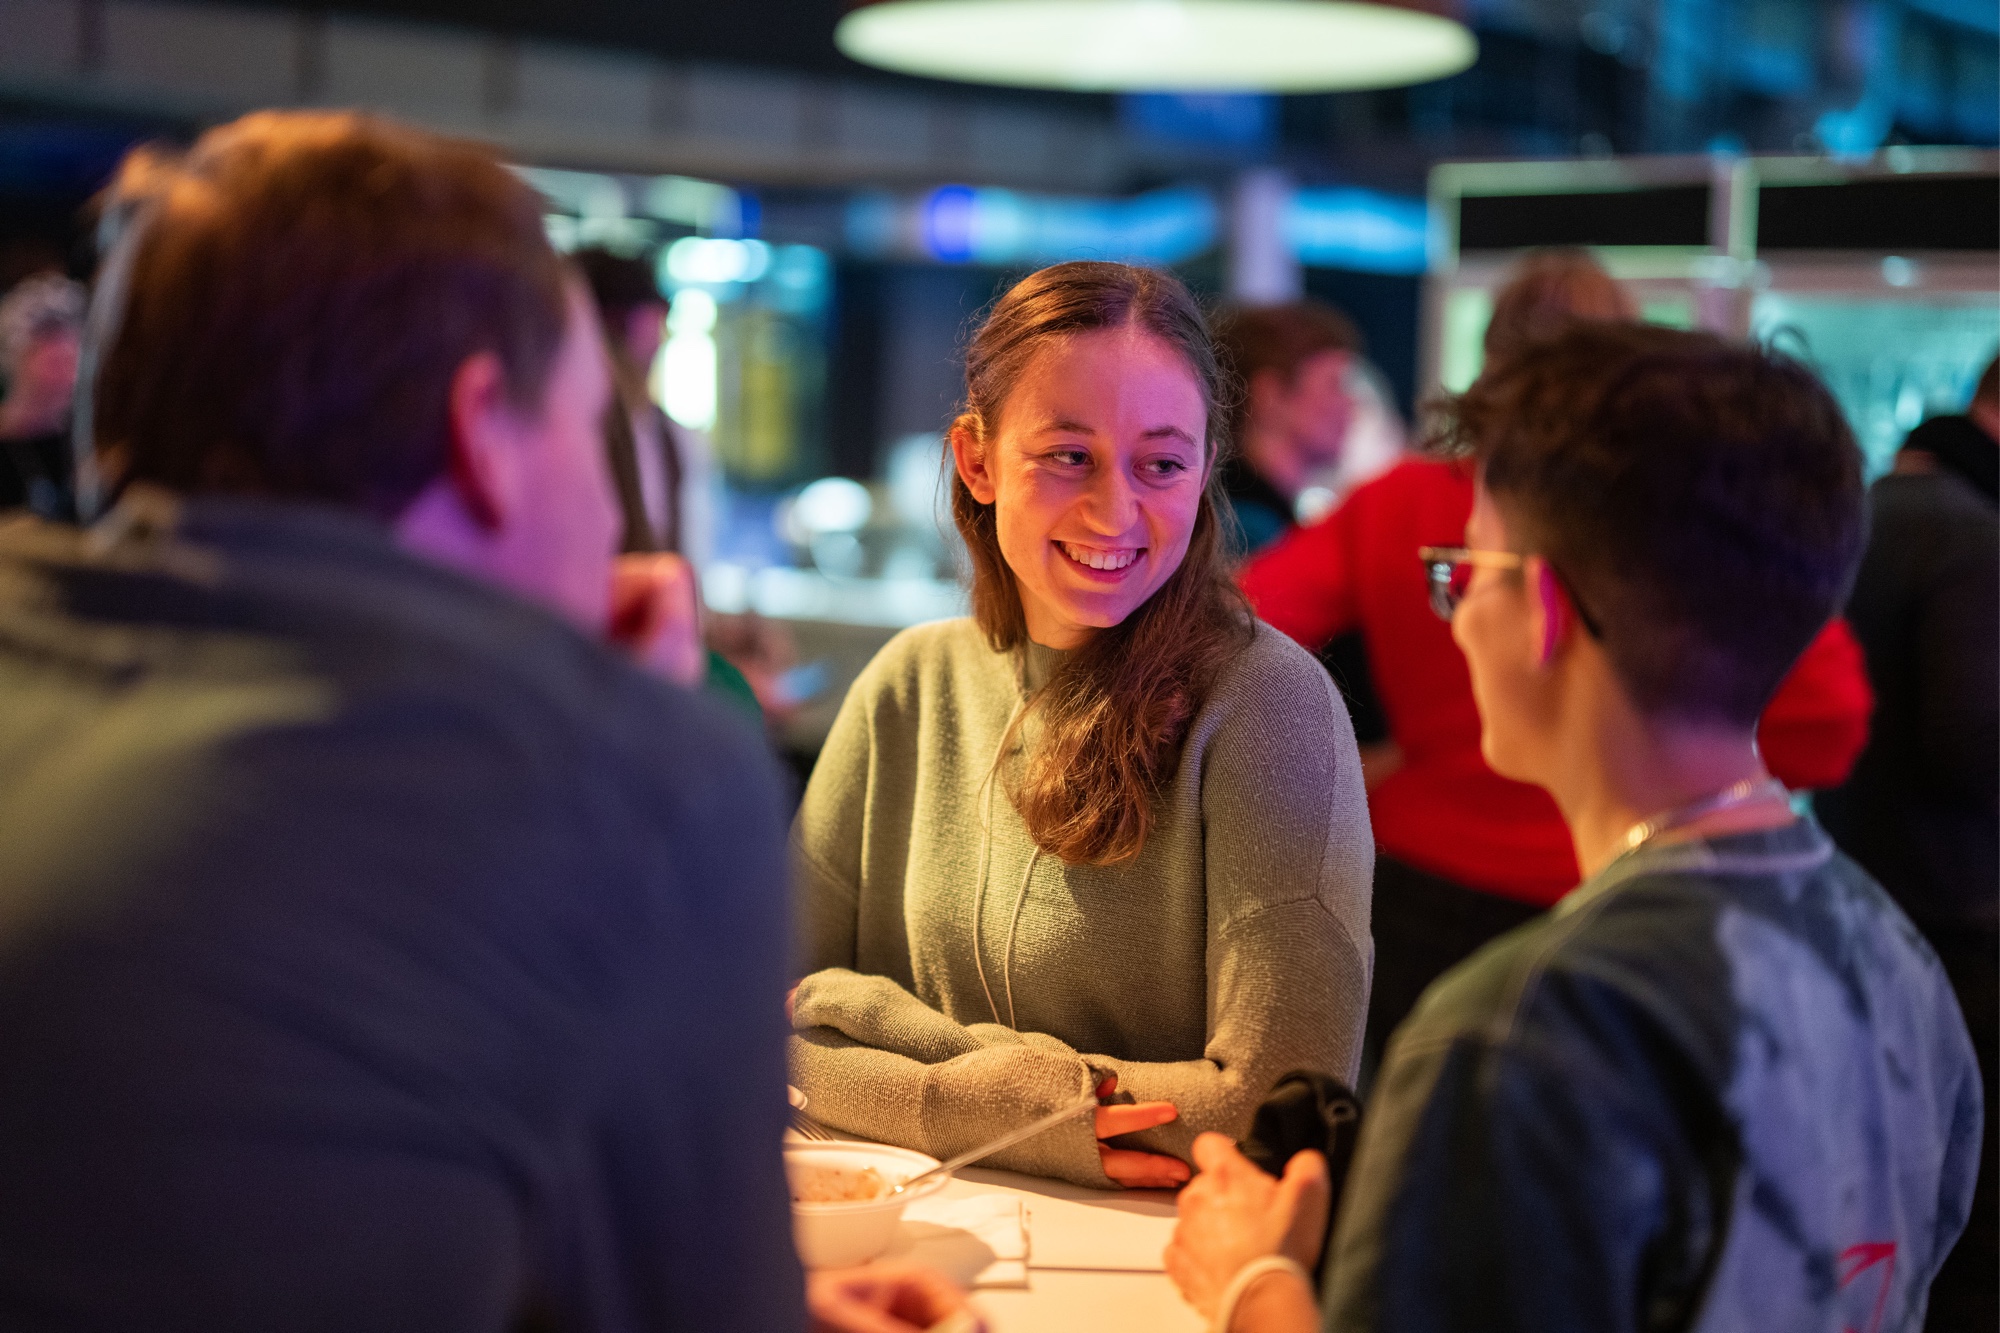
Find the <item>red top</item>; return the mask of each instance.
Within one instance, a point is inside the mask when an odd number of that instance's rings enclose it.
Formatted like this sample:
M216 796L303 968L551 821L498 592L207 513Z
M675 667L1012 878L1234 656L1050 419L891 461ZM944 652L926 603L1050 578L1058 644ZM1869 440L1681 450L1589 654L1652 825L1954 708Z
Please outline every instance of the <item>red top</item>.
M1479 755L1480 725L1466 664L1445 623L1431 611L1418 546L1462 544L1473 501L1473 480L1468 465L1411 459L1356 491L1320 523L1296 530L1247 564L1240 581L1261 618L1315 651L1341 633L1362 631L1373 681L1404 763L1369 794L1377 846L1387 855L1466 886L1537 904L1552 904L1580 880L1567 826L1545 790L1499 777ZM1843 618L1835 618L1811 644L1774 696L1759 725L1759 742L1771 772L1796 790L1826 787L1842 782L1864 745L1873 699L1860 650Z

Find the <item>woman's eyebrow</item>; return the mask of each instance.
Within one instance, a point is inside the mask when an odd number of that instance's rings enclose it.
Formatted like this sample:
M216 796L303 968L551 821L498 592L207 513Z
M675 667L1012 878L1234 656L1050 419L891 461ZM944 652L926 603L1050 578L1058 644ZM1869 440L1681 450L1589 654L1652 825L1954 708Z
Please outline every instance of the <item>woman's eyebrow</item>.
M1035 434L1058 433L1093 435L1097 433L1093 427L1077 421L1065 418L1059 418L1044 422L1035 429Z
M1180 427L1170 424L1153 427L1142 433L1143 440L1175 439L1192 447L1198 447L1198 443L1190 433Z

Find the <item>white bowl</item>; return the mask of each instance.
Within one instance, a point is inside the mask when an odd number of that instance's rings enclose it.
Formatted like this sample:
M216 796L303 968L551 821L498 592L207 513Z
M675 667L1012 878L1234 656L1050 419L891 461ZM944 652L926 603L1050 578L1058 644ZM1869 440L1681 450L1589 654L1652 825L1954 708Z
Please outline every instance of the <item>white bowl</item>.
M941 1174L900 1195L862 1201L807 1203L795 1201L791 1204L795 1245L802 1264L811 1269L839 1268L864 1263L886 1251L893 1243L905 1205L940 1190L951 1177ZM819 1166L859 1169L873 1167L893 1185L937 1166L937 1159L906 1149L867 1142L786 1142L784 1152L788 1175L794 1167Z

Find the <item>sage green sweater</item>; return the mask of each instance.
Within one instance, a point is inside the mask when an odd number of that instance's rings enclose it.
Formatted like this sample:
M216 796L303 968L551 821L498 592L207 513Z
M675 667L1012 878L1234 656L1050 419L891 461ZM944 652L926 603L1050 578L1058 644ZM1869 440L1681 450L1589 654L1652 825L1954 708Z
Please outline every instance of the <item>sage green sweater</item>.
M1354 1080L1373 965L1369 913L1373 847L1351 721L1326 672L1304 650L1260 621L1254 639L1222 674L1192 722L1142 855L1120 868L1065 864L1036 847L1008 796L1034 734L1034 713L986 783L1011 718L1061 659L1052 649L996 654L970 619L918 626L894 638L862 673L843 703L792 829L806 975L796 993L791 1068L816 1117L843 1130L945 1157L1084 1096L1108 1073L1136 1100L1174 1102L1180 1119L1119 1144L1186 1157L1196 1132L1246 1133L1254 1109L1280 1076L1300 1068ZM1105 1187L1089 1116L990 1158L988 1164Z

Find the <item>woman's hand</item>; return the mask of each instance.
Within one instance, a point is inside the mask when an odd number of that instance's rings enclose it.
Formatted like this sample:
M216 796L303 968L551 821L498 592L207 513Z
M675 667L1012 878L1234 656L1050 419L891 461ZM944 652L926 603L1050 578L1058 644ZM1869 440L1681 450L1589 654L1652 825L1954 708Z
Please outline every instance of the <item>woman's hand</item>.
M1200 1173L1179 1197L1177 1227L1164 1255L1167 1272L1188 1302L1209 1317L1235 1274L1252 1259L1284 1254L1310 1271L1319 1252L1328 1220L1330 1188L1325 1157L1316 1151L1300 1152L1290 1159L1282 1179L1274 1179L1244 1157L1226 1136L1207 1132L1196 1139L1193 1150Z
M859 1268L807 1274L807 1301L812 1333L912 1333L932 1329L957 1315L962 1319L951 1327L970 1333L981 1333L985 1325L968 1311L962 1292L941 1274L915 1264L875 1263Z
M1125 1188L1175 1188L1187 1182L1192 1172L1185 1163L1173 1156L1104 1146L1102 1140L1166 1124L1176 1119L1178 1112L1172 1103L1162 1101L1099 1106L1095 1113L1095 1135L1100 1141L1098 1149L1104 1174ZM1117 1081L1114 1074L1099 1084L1095 1091L1100 1101L1115 1094Z
M700 685L706 670L706 652L701 635L699 596L693 567L680 556L668 553L621 555L614 564L608 637L650 670L688 689Z

